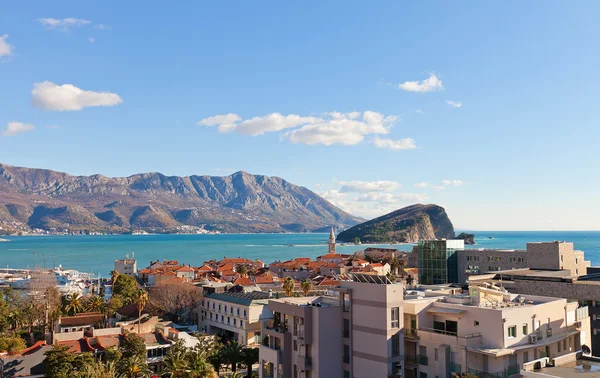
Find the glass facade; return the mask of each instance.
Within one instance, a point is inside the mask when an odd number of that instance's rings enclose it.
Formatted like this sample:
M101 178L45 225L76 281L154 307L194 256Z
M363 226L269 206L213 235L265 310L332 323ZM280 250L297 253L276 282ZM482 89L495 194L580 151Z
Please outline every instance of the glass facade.
M430 285L452 283L458 283L458 272L457 259L455 254L456 250L464 248L464 240L426 240L418 242L418 258L419 284Z

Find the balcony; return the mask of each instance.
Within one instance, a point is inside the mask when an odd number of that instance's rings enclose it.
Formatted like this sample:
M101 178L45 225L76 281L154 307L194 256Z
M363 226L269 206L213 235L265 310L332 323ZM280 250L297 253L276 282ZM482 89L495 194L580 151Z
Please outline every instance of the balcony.
M427 366L428 364L428 356L424 355L418 355L417 357L418 363L419 365L423 365Z
M460 375L462 371L461 365L454 362L450 362L449 366L450 372L455 373L458 375Z
M470 346L481 344L481 333L476 333L464 335L460 335L454 332L453 332L422 327L417 330L419 339L425 341L432 341L438 343L459 346L461 347Z
M404 332L405 339L410 340L415 340L415 341L419 339L417 334L417 330L415 329L405 329L405 334Z
M312 361L311 357L303 356L298 356L296 360L296 364L298 368L302 371L311 370L312 368Z
M259 353L262 360L269 362L275 365L279 365L279 364L283 363L283 351L269 347L270 346L260 345L259 348Z
M418 359L416 355L405 355L404 359L405 363L405 364L410 365L417 366L418 364Z
M468 369L469 373L474 375L479 378L507 378L513 375L518 374L520 370L520 366L518 364L514 364L509 366L508 368L500 372L492 373L479 370L475 369Z

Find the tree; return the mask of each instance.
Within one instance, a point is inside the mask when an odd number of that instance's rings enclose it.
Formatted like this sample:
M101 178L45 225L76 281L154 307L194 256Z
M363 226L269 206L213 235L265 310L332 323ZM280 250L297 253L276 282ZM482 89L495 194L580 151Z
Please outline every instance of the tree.
M117 278L113 282L113 294L118 295L122 297L125 304L131 304L136 300L137 296L138 289L138 285L134 278L126 275L117 275Z
M0 352L5 351L9 353L15 353L26 349L26 345L25 340L18 336L0 336Z
M87 308L87 311L92 312L103 312L104 306L105 304L103 298L99 296L93 296L88 300L86 308Z
M76 293L73 293L66 296L65 300L64 311L70 315L74 315L84 310L84 305L83 300L80 294Z
M74 354L69 351L69 346L60 346L56 345L50 350L45 353L45 358L44 363L46 366L46 378L72 378L87 368L85 367L94 364L94 356L90 353L86 353Z
M186 348L183 341L179 340L175 345L171 347L164 361L166 370L171 378L210 378L217 377L214 367L209 363L203 350L197 346L197 347L190 349Z
M147 364L145 356L133 355L135 356L128 357L121 360L120 363L119 369L122 375L127 378L135 378L144 377L151 372Z
M244 264L241 264L237 265L236 269L235 269L238 274L243 277L246 277L248 274L248 267Z
M137 335L133 333L128 333L124 335L122 342L120 346L120 350L122 354L122 359L127 359L136 356L143 357L145 360L146 354L146 349L145 344L143 339Z
M119 276L121 274L118 271L114 270L113 269L110 273L111 279L113 283L114 284Z
M245 348L243 351L243 357L242 359L247 368L247 376L250 377L252 376L252 365L253 365L259 362L259 349L257 348Z
M141 323L141 313L144 308L146 305L149 299L148 294L145 290L141 289L139 289L137 295L137 301L136 305L138 312L138 333L140 333Z
M171 378L186 378L187 374L188 366L187 351L180 339L174 346L172 346L169 350L164 360L165 368L167 372Z
M361 243L361 241L359 237L355 237L354 240L354 244L356 245L360 245Z
M198 287L186 282L170 282L168 283L162 283L150 289L149 294L149 300L152 305L171 315L173 321L183 323L194 323L195 311L201 301L202 295L201 291Z
M283 286L282 286L286 296L292 296L294 291L295 284L293 279L289 276L284 279Z
M305 296L309 296L308 295L312 289L312 283L310 279L305 279L301 284L301 288Z
M226 345L222 352L225 362L231 364L231 369L234 373L236 371L238 363L243 360L243 356L244 356L243 352L244 348L239 344L237 340L229 341Z
M115 363L111 361L104 363L101 361L96 361L91 364L83 366L83 368L72 377L79 378L121 378Z

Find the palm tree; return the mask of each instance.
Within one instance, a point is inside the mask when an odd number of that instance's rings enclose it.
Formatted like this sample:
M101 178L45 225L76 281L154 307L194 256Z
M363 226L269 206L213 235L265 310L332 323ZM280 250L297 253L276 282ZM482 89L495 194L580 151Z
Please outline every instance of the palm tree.
M104 307L104 301L102 297L98 296L93 296L89 301L87 305L87 311L92 312L102 312Z
M146 305L149 299L148 294L145 290L141 289L139 289L137 293L137 304L136 304L138 312L138 333L140 333L141 321L141 313L144 308Z
M237 372L233 372L227 377L230 378L242 378L246 377L241 373ZM247 377L252 377L249 375L247 375Z
M117 279L120 274L118 271L114 270L113 269L110 273L111 279L114 285L114 283L115 283Z
M305 296L309 296L308 295L312 289L312 284L311 280L307 279L305 279L301 284L301 288Z
M188 377L203 378L218 378L219 376L215 370L212 364L204 357L203 357L201 353L191 352L189 355L189 370L191 374L188 375Z
M134 356L121 360L121 369L123 373L124 378L136 378L143 377L151 372L147 365L146 361L145 356L134 355Z
M82 298L80 294L76 293L72 293L67 296L66 299L65 311L69 314L74 315L84 310L84 306Z
M231 368L232 372L236 372L237 367L237 363L243 360L244 354L244 348L239 344L237 340L235 340L227 343L224 349L222 350L223 356L226 362L231 364Z
M166 370L169 374L171 378L185 378L187 375L187 371L188 363L186 357L186 352L183 350L175 350L168 353L164 360Z
M253 365L259 362L259 349L257 348L245 348L243 352L243 361L247 368L247 377L252 377L252 365Z
M240 276L245 277L248 275L248 269L246 265L242 264L241 264L236 267L236 271Z
M7 319L12 328L16 330L17 329L22 325L23 321L23 315L21 311L20 311L16 308L13 309L13 310L8 313Z
M97 361L92 364L86 364L78 371L74 373L74 377L79 378L119 378L122 376L119 375L115 364L111 361L104 363L101 361Z
M292 296L294 291L295 284L293 279L289 276L285 278L283 284L283 289L287 297L288 296Z

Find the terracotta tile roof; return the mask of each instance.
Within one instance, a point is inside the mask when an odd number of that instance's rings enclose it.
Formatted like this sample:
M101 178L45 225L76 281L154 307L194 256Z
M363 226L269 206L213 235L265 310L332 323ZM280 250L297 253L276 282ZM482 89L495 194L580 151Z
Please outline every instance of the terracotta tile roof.
M417 274L418 274L418 268L404 268L404 271L408 273Z
M272 284L275 282L273 277L271 276L264 275L262 276L256 276L255 279L256 284Z
M343 258L343 256L339 254L335 254L331 253L333 254L328 254L321 256L318 257L318 259L338 259Z
M175 270L178 272L194 272L194 268L193 270L191 267L185 266L183 266Z
M199 272L210 272L214 270L213 268L205 264L202 267L196 268L196 271Z
M98 323L104 319L104 315L100 313L84 313L73 316L59 318L60 325L64 327L82 326L87 325L92 325Z
M118 347L120 344L122 336L120 335L108 335L104 336L98 336L96 345L97 349L104 350L111 347Z
M251 264L254 262L253 261L248 259L242 258L225 258L220 261L219 260L219 265L230 264Z
M145 344L149 345L156 344L171 344L161 332L156 332L152 333L142 333L137 335L143 339Z
M384 266L383 264L379 263L373 263L369 265L374 268L379 268Z
M227 271L236 269L234 264L229 264L229 263L227 264L219 265L218 271Z
M92 352L96 350L88 343L87 339L83 338L81 338L81 339L73 341L59 341L57 345L66 346L70 349L67 350L71 353L75 353Z
M340 285L340 281L329 277L325 277L318 285L319 286L335 286Z
M331 262L329 263L324 263L322 266L322 267L327 268L338 268L339 266L338 264Z
M234 285L249 286L253 286L254 284L252 280L247 277L238 277L233 283Z
M148 268L145 268L140 270L139 269L138 274L147 274L151 272L152 270Z
M225 271L221 271L221 276L234 276L238 274L232 270L227 270Z
M16 354L26 355L34 353L42 347L47 345L45 341L37 341L36 343L22 351L21 351Z

